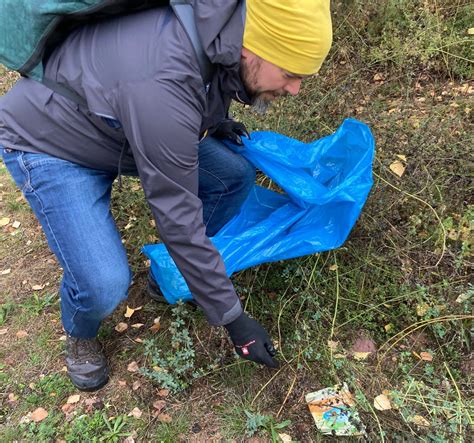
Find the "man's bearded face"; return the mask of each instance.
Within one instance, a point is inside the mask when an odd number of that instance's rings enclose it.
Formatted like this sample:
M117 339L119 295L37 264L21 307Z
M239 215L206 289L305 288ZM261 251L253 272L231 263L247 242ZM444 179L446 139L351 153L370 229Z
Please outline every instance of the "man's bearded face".
M253 109L260 113L265 113L270 105L276 98L288 95L296 95L299 91L302 79L302 77L291 74L271 63L257 56L249 51L247 51L247 56L241 58L240 75L248 96L251 98Z

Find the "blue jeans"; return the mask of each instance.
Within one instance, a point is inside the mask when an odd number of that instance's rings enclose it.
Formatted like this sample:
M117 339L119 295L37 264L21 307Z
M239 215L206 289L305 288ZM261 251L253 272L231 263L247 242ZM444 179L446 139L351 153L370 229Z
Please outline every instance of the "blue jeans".
M43 228L50 246L64 271L60 289L62 322L66 332L75 337L88 338L95 337L102 320L114 311L118 304L126 299L131 279L131 274L126 253L110 210L111 187L117 175L81 166L74 163L44 154L29 153L0 147L4 163L26 198ZM208 137L202 141L199 147L199 196L203 202L203 217L208 236L212 236L239 211L255 180L255 170L245 158L231 151L221 141Z

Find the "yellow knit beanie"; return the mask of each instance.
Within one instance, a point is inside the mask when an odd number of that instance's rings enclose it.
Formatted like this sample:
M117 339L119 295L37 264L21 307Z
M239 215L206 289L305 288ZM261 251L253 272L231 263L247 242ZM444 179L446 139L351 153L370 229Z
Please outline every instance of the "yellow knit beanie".
M262 58L292 73L305 75L314 74L319 70L330 49L332 41L332 28L330 12L330 0L247 0L246 21L243 42L243 46Z

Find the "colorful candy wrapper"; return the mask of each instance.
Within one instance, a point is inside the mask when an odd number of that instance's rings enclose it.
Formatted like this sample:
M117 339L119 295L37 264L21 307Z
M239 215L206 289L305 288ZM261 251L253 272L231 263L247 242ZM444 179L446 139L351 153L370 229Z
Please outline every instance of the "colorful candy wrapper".
M315 421L317 427L324 435L345 436L366 436L365 428L361 421L358 413L355 408L355 403L346 383L327 388L307 394L305 398L311 413Z

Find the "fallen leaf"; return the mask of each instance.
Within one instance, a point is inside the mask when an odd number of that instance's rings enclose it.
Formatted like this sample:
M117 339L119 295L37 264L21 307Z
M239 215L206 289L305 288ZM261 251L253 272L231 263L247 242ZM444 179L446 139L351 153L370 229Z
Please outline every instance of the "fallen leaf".
M10 222L10 218L6 217L4 217L0 219L0 227L2 227L8 225Z
M96 397L91 397L93 398L86 398L85 401L86 408L86 412L90 413L94 410L99 410L103 409L105 405L104 404L102 400Z
M67 415L71 413L75 408L76 406L74 404L66 403L61 408L62 412Z
M39 407L31 414L31 419L35 422L37 423L42 421L43 420L48 416L48 412L43 408Z
M169 395L170 391L167 389L162 389L158 391L158 395L161 397L167 397Z
M388 323L390 324L386 324L384 327L385 331L388 332L392 330L394 326L392 323Z
M66 335L62 335L61 337L60 335L59 341L65 341L67 340L67 336Z
M74 404L78 402L79 402L80 398L80 394L77 394L69 396L67 400L67 404Z
M90 406L97 402L99 399L97 397L94 397L90 398L86 398L85 401L86 406Z
M1 329L0 330L0 335L3 335L7 334L8 330L8 328L3 328Z
M428 311L429 309L429 305L426 303L421 303L416 305L416 312L419 317L421 317L425 315Z
M376 351L376 346L374 341L369 338L365 337L359 337L354 343L351 348L351 352L354 358L359 361L366 360L370 354Z
M335 264L334 264L330 266L329 269L330 271L334 271L338 269L338 266Z
M392 408L391 403L389 399L386 395L382 394L381 394L376 397L375 398L373 404L376 409L381 411L385 410L389 410Z
M2 275L6 275L11 273L11 268L7 268L9 269L2 270L0 273Z
M27 424L31 422L31 413L28 413L28 414L20 418L19 424Z
M119 322L115 327L115 330L120 333L121 333L128 329L128 324L123 322Z
M336 351L339 345L338 341L328 340L327 343L330 350L335 351Z
M385 79L384 75L380 73L377 73L373 76L373 80L376 81L381 81L385 80Z
M421 360L427 361L431 361L433 360L433 356L428 352L420 352L419 357L420 355Z
M44 285L33 285L32 288L32 290L37 291L43 290L42 289L46 286Z
M134 323L136 324L132 324L131 327L137 329L138 329L144 326L144 324L142 323Z
M13 393L10 393L8 396L8 401L11 402L16 402L18 400L18 396Z
M127 304L126 313L123 315L127 318L130 318L134 313L134 312L142 309L142 306L140 306L136 308L130 308Z
M124 380L118 380L118 384L120 387L124 387L127 386L127 382Z
M143 340L140 338L138 337L133 340L138 343L143 343Z
M166 402L163 400L157 400L153 403L153 407L156 409L156 413L160 413L166 405Z
M291 436L287 434L283 433L279 433L278 435L282 442L283 443L291 443L293 441Z
M353 352L352 354L355 360L361 361L365 360L369 357L371 353L369 352Z
M337 359L342 359L346 358L346 355L341 353L336 353L338 354L334 354L334 358Z
M161 317L159 317L154 319L154 323L152 327L149 328L150 331L155 332L159 331L160 329L160 321Z
M160 421L164 423L168 423L172 422L172 418L169 414L161 413L163 414L158 414L157 417Z
M424 418L424 417L419 415L415 415L415 416L409 418L409 421L419 426L427 427L431 426L430 425L429 421Z
M28 332L23 330L21 330L16 333L16 337L22 339L20 338L24 338L28 336Z
M391 171L395 173L398 177L402 177L405 171L405 166L398 160L397 160L392 163L391 163L389 167Z
M128 415L138 419L142 416L143 412L137 407L135 407Z
M21 223L22 222L16 221L15 220L12 224L12 226L14 229L18 229L20 227Z
M137 380L137 381L134 382L132 386L132 390L134 391L138 390L141 386L141 382Z
M139 367L136 361L132 361L132 362L128 364L127 369L130 372L137 372L139 369Z
M405 162L407 162L407 158L406 156L401 154L397 154L396 156L401 160Z
M462 293L457 297L455 301L460 304L470 299L470 297L471 297L469 293Z

